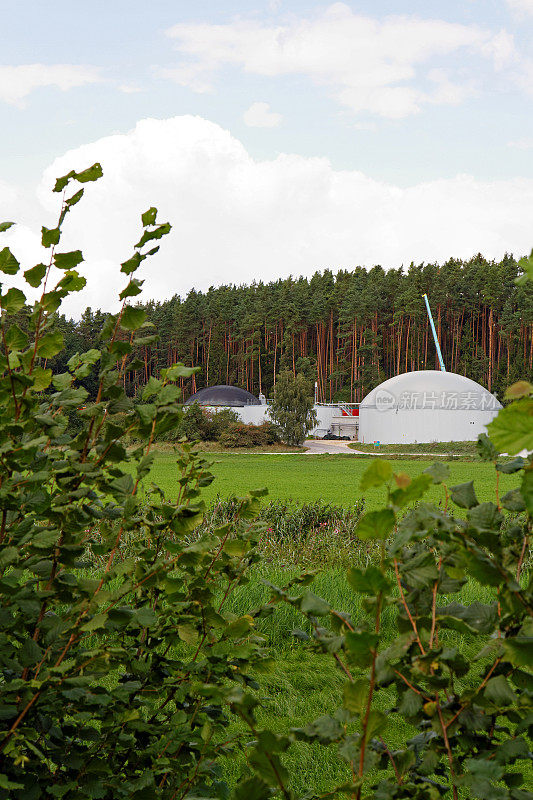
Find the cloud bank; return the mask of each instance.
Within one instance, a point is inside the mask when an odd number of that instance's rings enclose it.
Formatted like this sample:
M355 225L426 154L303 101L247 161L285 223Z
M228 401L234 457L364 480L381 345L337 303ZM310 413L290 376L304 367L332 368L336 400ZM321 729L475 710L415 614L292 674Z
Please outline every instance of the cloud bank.
M101 81L100 71L98 67L84 65L62 64L49 65L36 63L16 66L6 65L0 67L0 100L15 106L23 106L25 98L35 89L52 86L64 91L73 88Z
M41 221L50 228L57 210L58 196L50 193L55 177L101 161L105 176L95 184L87 184L85 197L67 218L62 250L82 248L87 262L82 266L89 288L66 309L76 315L86 306L116 309L116 295L124 283L117 266L131 255L131 246L140 236L140 213L153 204L158 207L160 220L172 222L172 233L162 240L160 252L141 269L146 280L143 298L165 299L195 288L204 290L213 285L266 281L292 275L311 275L316 269L350 269L357 265L395 267L413 262L443 261L451 257L468 258L480 251L489 258L499 258L506 252L524 255L533 245L533 180L520 179L483 182L466 175L399 188L354 171L335 171L327 159L282 154L272 160L254 160L236 138L219 126L200 117L182 116L164 120L144 119L130 133L106 137L66 153L46 170L37 194L46 211ZM14 228L3 235L0 245L12 243L14 252L29 266L27 258L39 259L36 230ZM0 210L4 218L13 219L9 197L0 191Z
M159 74L199 92L209 91L216 80L217 73L228 67L240 68L245 73L269 77L301 75L327 88L340 104L356 113L367 113L397 119L417 113L427 104L455 105L482 88L486 81L492 86L495 70L512 69L516 74L511 79L518 83L525 63L516 50L513 37L505 31L494 32L478 26L452 23L443 20L401 15L378 19L354 13L347 4L338 2L310 17L288 16L281 25L238 18L226 24L180 23L166 30L184 59L181 63ZM532 0L510 0L527 6Z

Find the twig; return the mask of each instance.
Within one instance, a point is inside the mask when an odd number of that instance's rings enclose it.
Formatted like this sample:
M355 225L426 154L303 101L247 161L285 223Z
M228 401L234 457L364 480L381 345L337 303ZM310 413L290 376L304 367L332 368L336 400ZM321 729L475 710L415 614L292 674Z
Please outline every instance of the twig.
M410 622L412 627L415 634L416 640L418 644L421 651L422 655L425 655L425 651L420 639L417 628L415 620L412 616L407 603L405 599L404 593L401 585L401 581L398 569L398 564L396 559L393 560L394 566L398 586L402 603Z

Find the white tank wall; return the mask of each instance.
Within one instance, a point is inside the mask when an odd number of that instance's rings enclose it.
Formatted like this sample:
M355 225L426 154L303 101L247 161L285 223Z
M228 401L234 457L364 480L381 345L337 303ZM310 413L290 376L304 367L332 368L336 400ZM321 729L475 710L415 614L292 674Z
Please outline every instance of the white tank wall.
M247 424L260 424L270 418L268 405L249 405L251 406L236 407L232 408L239 416L242 421ZM331 427L331 422L334 417L338 417L340 412L338 407L324 406L315 405L315 409L317 413L318 423L316 427L311 431L311 435L324 436ZM205 407L210 411L215 413L220 410L220 407Z
M465 441L475 440L480 433L486 432L486 427L502 407L496 398L479 384L464 376L433 370L425 370L396 376L382 383L366 396L360 406L359 417L359 441L368 443L378 441L384 444Z

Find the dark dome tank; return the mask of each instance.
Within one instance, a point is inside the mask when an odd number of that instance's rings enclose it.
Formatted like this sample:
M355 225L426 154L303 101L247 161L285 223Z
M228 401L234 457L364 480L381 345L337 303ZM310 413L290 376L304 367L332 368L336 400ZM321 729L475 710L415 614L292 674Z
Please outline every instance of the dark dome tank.
M261 405L260 400L248 391L241 388L228 385L215 385L217 386L207 387L200 390L187 399L185 406L196 402L202 405L209 406L221 406L240 407L254 405Z

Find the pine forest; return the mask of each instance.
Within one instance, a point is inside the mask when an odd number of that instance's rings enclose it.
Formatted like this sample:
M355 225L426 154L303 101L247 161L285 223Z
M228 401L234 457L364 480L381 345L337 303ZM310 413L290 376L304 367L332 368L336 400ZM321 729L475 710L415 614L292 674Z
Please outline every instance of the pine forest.
M225 285L202 292L191 290L184 300L178 296L144 305L158 333L157 341L148 335L136 353L137 368L125 374L125 389L134 397L150 377L177 360L200 368L193 378L183 383L185 396L207 385L230 384L271 397L279 369L288 368L317 383L319 402L359 402L377 383L405 371L439 368L422 294L428 292L446 369L469 376L501 397L506 386L519 379L533 379L533 284L517 286L514 281L520 271L514 258L506 255L501 262L486 261L480 254L468 262L449 260L445 265L424 264L386 271L382 268L316 272L311 278L291 278L246 286ZM66 342L65 361L74 353L96 346L106 314L88 308L79 321L60 319Z

